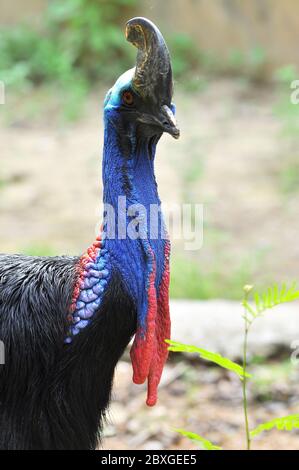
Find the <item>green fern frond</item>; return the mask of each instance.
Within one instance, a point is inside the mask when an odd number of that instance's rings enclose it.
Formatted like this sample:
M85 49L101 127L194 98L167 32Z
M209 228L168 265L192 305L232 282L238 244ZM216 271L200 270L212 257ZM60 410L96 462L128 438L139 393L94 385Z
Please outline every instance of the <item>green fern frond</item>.
M180 434L185 437L189 438L190 440L195 441L201 443L205 450L222 450L222 448L218 446L215 445L208 440L199 435L195 433L189 432L182 429L175 429L174 431Z
M262 302L258 293L255 293L254 296L255 304L257 313L258 312L260 311Z
M260 316L267 310L271 309L277 305L293 301L299 299L299 291L297 288L297 284L294 282L289 288L284 282L281 287L276 284L271 287L267 288L263 293L254 293L254 305L250 304L246 299L243 301L243 305L246 309L248 314L245 318L250 324L256 318Z
M268 422L260 424L259 426L250 432L251 437L254 437L258 435L262 432L271 430L275 428L279 430L283 430L290 431L296 428L297 430L299 427L299 414L294 414L296 415L290 415L272 420Z
M243 300L242 304L245 308L246 310L246 314L245 318L250 324L254 318L255 319L258 315L259 313L255 311L253 307L246 301L248 300ZM247 314L250 314L252 318L248 317Z
M176 342L169 340L165 340L166 343L169 344L169 351L176 352L196 353L203 359L214 363L220 366L237 374L242 381L244 377L250 378L252 376L244 371L243 367L222 356L219 354L215 353L190 345L183 344L178 342Z

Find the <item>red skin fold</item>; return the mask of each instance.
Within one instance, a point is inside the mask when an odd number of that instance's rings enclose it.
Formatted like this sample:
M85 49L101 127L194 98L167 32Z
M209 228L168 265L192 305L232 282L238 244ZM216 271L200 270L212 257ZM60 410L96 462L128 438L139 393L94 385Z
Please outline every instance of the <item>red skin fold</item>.
M149 279L148 298L147 327L145 335L143 331L137 330L134 342L130 352L133 369L133 382L137 384L143 384L148 378L147 406L154 406L157 401L157 391L165 363L168 357L168 346L165 342L165 339L170 339L171 325L169 309L169 285L170 275L169 266L170 244L167 242L165 250L165 268L159 290L158 299L155 287L155 278L156 274L155 263Z

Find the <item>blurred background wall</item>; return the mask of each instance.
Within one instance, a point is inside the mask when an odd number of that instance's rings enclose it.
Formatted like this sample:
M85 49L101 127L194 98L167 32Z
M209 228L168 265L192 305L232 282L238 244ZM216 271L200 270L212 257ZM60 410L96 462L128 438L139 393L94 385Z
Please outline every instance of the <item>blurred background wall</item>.
M26 18L34 19L37 15L41 15L46 7L48 1L44 0L24 0L26 1L18 0L11 1L5 0L0 0L0 23L5 25L10 24L14 24L24 20Z
M292 62L299 65L298 42L299 20L297 0L165 0L140 0L135 11L151 18L167 31L183 31L191 35L201 49L214 51L215 53L225 55L236 47L245 54L257 47L263 48L267 56L268 67L272 68ZM36 20L36 16L42 15L50 1L44 0L16 0L12 1L0 0L0 24L12 24L28 18ZM98 0L99 5L104 2Z
M281 65L295 60L299 65L298 44L299 18L298 12L298 2L294 0L186 0L166 0L162 2L158 0L144 1L149 15L167 27L173 27L177 30L187 30L203 49L211 49L220 54L226 54L229 49L237 47L244 52L252 50L256 46L262 47L266 52L270 62L273 66Z

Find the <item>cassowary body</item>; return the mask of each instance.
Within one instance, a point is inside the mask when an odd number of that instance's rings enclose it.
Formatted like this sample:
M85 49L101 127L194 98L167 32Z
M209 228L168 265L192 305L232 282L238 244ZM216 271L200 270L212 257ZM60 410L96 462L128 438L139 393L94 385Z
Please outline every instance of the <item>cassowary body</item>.
M85 332L81 334L69 345L65 345L64 341L69 325L67 317L76 280L76 267L80 259L74 258L34 258L19 256L0 256L1 285L0 296L0 309L1 315L0 336L5 346L6 364L1 366L0 385L0 449L91 449L96 447L101 420L109 401L114 369L116 364L136 329L136 309L125 291L120 277L116 274L112 276L102 305Z
M169 267L169 242L166 236L160 210L153 228L156 236L150 236L150 208L160 204L154 172L154 160L156 145L163 132L178 136L171 104L172 90L171 69L168 51L160 32L147 20L138 17L127 24L127 39L139 48L136 68L124 74L107 95L105 103L105 131L103 165L103 176L105 209L102 233L81 258L71 257L46 258L0 255L0 338L5 348L5 365L0 366L0 449L96 449L103 418L109 402L115 366L132 336L136 333L131 353L135 383L142 383L148 378L148 405L155 405L158 385L167 355L167 348L163 340L170 335L168 303ZM120 235L125 227L131 234Z

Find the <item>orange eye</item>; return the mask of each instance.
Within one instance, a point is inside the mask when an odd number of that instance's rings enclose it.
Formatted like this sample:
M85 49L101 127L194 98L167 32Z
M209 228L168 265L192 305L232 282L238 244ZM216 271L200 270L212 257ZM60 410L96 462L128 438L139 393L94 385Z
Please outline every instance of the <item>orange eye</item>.
M129 91L124 91L123 96L122 94L122 99L124 104L130 106L134 103L134 99L133 94Z

